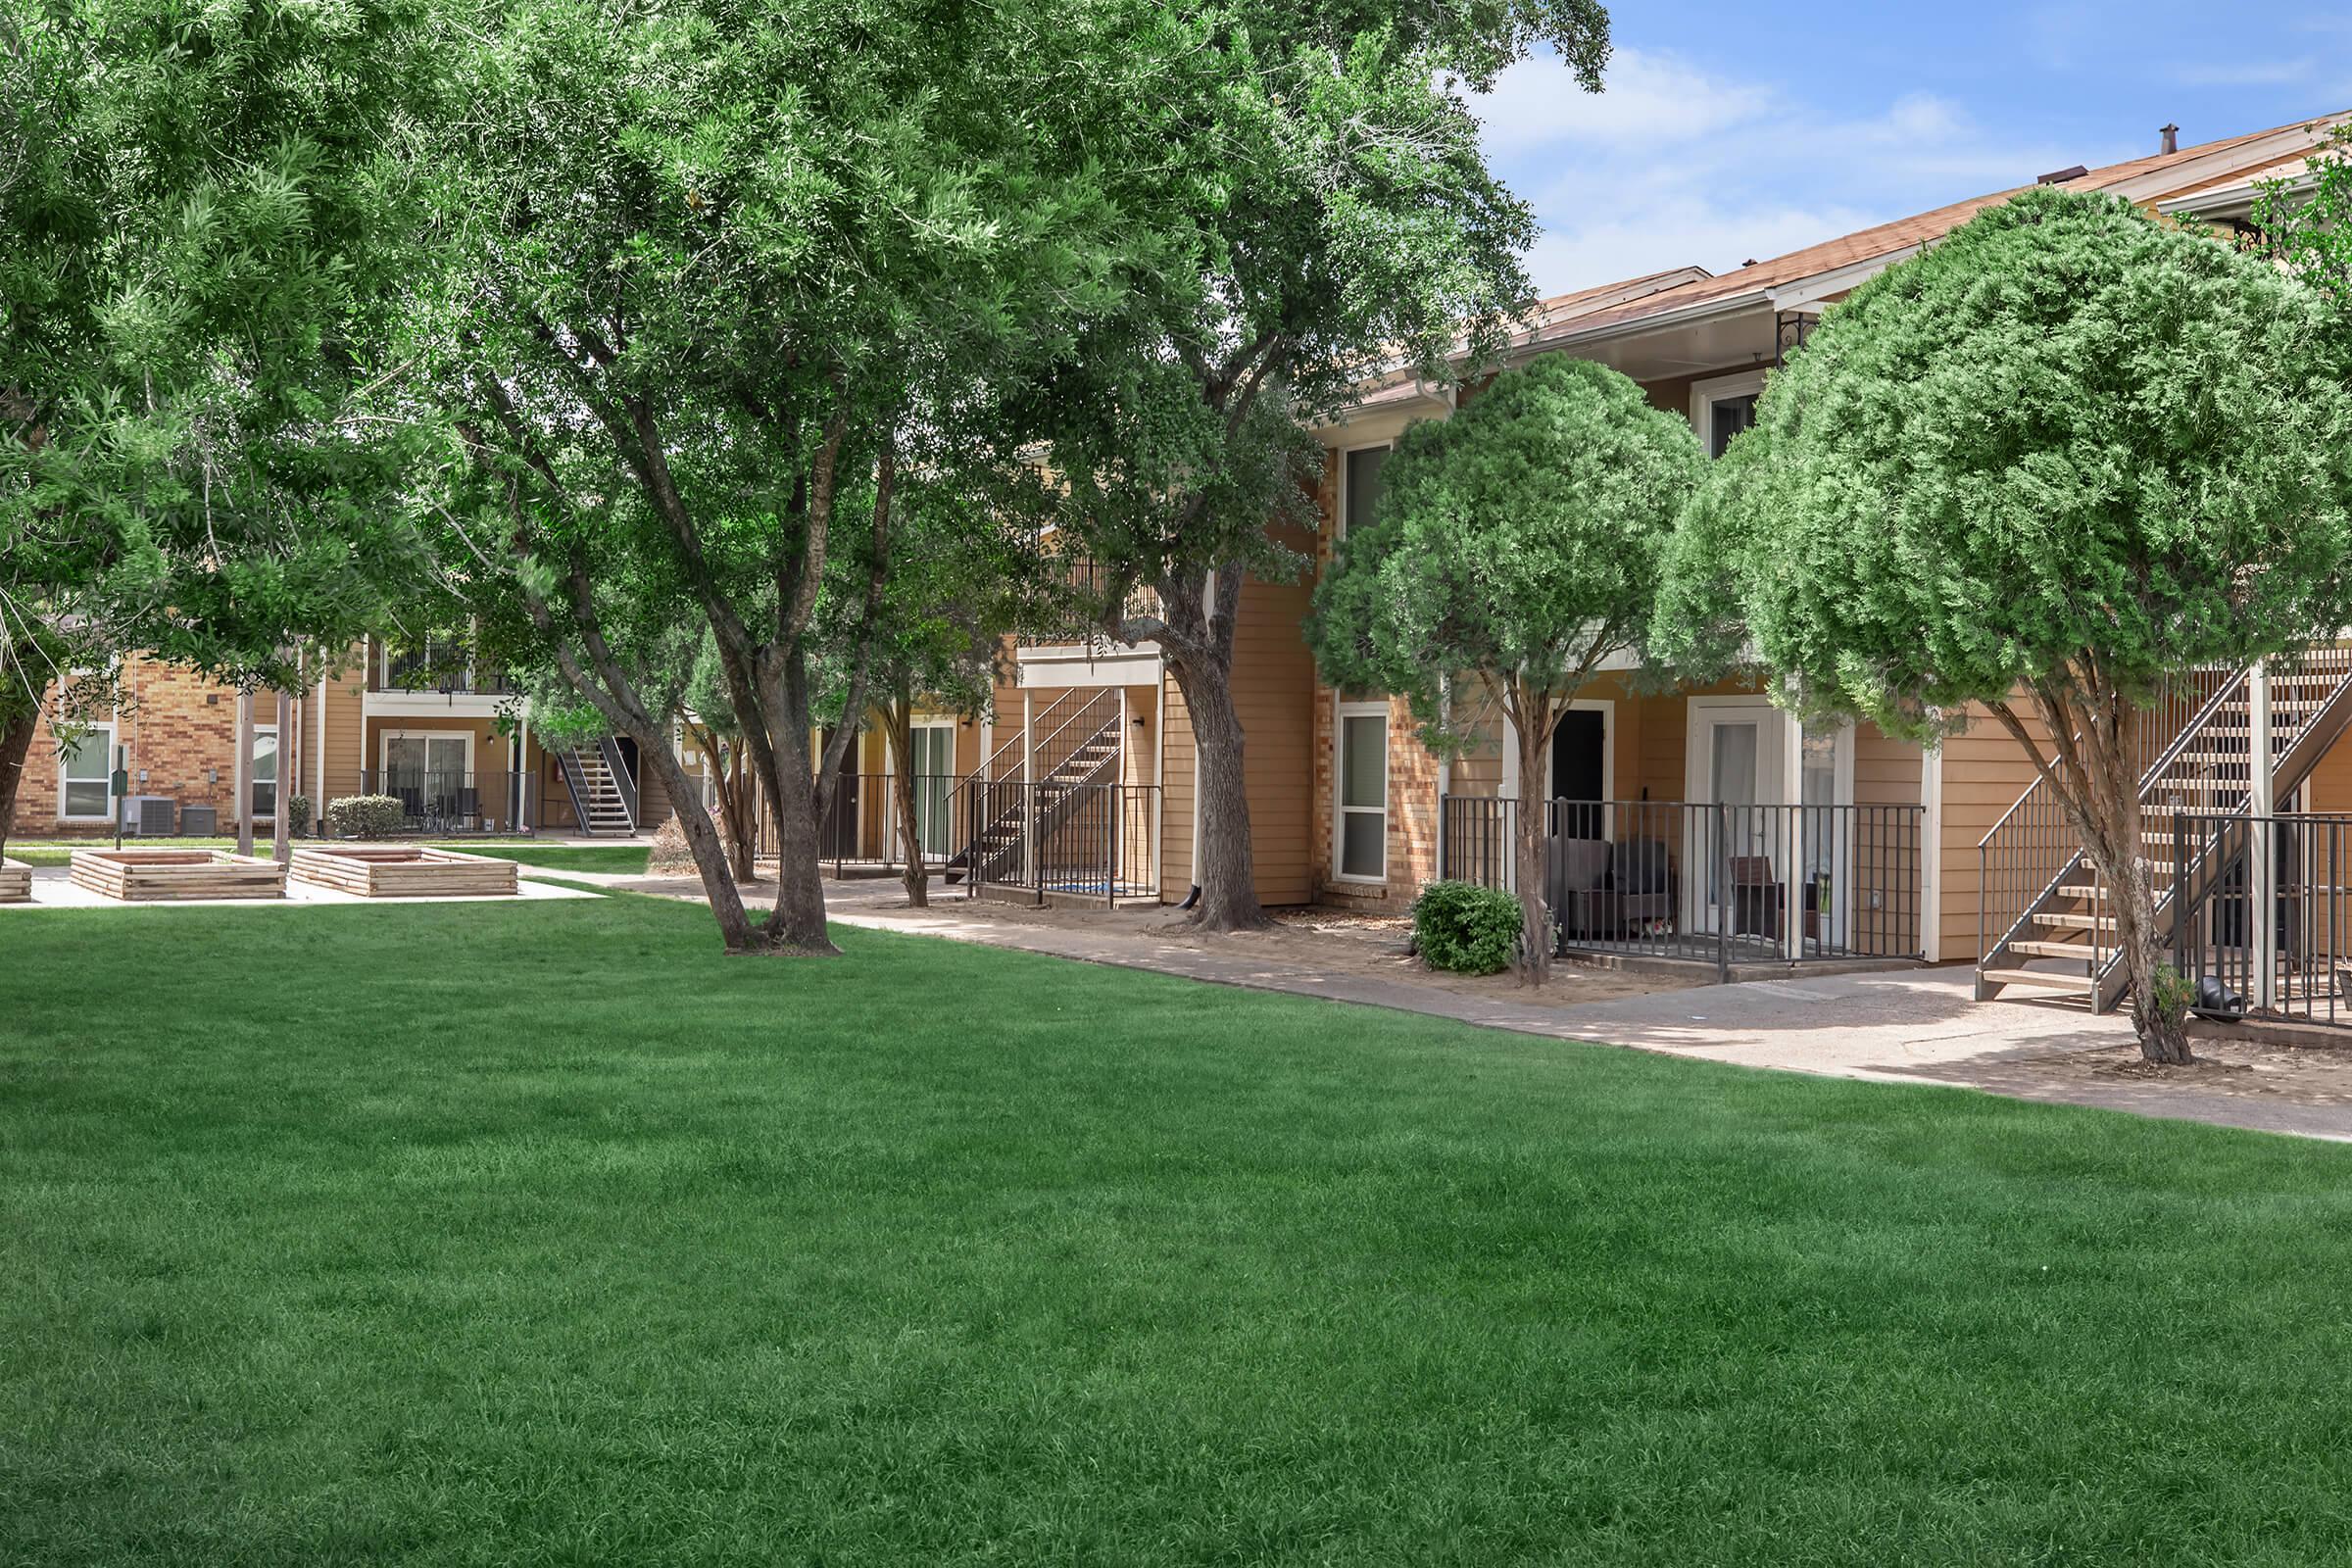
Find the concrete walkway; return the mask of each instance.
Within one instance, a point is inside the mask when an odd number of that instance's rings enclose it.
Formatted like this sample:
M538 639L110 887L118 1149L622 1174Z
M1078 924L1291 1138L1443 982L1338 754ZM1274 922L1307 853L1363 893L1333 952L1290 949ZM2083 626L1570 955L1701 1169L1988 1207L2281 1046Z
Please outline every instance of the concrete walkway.
M1151 937L1148 930L1050 926L988 918L986 906L956 899L926 911L892 907L896 889L828 883L834 919L844 924L978 943L1252 989L1397 1009L1542 1037L1612 1045L1740 1065L1876 1081L1937 1084L2048 1102L2065 1102L2322 1139L2352 1141L2352 1101L2284 1091L2252 1077L2257 1068L2217 1063L2180 1073L2139 1073L2129 1019L2015 1003L1975 1003L1972 971L1953 967L1706 986L1575 1004L1535 1004L1513 1000L1504 982L1492 997L1281 962L1261 962Z

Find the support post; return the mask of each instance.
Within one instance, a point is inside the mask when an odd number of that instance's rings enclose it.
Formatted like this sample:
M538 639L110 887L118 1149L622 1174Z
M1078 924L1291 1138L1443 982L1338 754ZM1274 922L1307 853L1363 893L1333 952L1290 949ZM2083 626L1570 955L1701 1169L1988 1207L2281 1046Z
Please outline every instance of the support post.
M1804 730L1801 722L1792 714L1788 717L1783 755L1782 798L1786 803L1786 861L1783 881L1783 931L1785 956L1792 962L1801 958L1803 951L1803 909L1806 879L1802 785Z
M2267 662L2256 662L2249 673L2249 740L2250 758L2248 904L2249 956L2252 969L2250 1005L2268 1009L2276 1004L2277 954L2277 902L2274 812L2276 808L2271 693ZM2176 902L2185 884L2185 868L2177 859L2173 870Z
M236 824L236 854L250 857L253 847L253 828L251 808L252 791L251 765L254 741L253 698L251 692L240 692L237 700L235 754L233 773L233 812Z
M1022 699L1021 771L1023 870L1024 880L1037 884L1038 851L1036 828L1038 824L1035 756L1034 705L1032 692L1024 688Z
M281 866L290 862L290 813L288 807L291 794L288 761L289 736L293 733L292 705L288 693L282 689L276 694L276 752L273 761L273 858Z

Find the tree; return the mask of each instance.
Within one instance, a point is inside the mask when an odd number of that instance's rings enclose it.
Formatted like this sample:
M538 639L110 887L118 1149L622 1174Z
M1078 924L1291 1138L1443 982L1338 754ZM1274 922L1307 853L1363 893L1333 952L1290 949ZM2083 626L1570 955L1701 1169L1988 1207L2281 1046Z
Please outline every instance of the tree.
M854 721L815 757L821 614L841 539L865 537L868 578L850 591L872 617L885 590L891 500L906 446L1067 349L1071 320L1101 306L1127 225L1105 202L1086 130L1117 110L1114 70L1150 7L1029 0L978 9L920 0L815 0L784 7L696 0L652 10L618 10L587 0L515 0L464 58L466 112L435 122L409 149L434 214L412 299L382 358L406 371L399 398L425 404L458 434L435 500L487 591L512 592L568 680L625 734L655 722L605 634L597 585L624 580L658 594L708 628L779 857L774 910L758 930L728 912L734 896L721 855L697 856L729 950L829 955L816 840ZM870 654L861 637L841 661L843 710L862 711ZM715 846L700 805L668 778L692 844ZM1021 431L1002 425L999 450L1008 463ZM646 755L665 774L674 761L661 746Z
M1450 377L1455 361L1490 359L1532 294L1518 259L1537 235L1531 213L1486 167L1469 100L1508 65L1548 44L1579 86L1596 91L1608 49L1606 13L1591 0L1523 0L1475 6L1408 0L1303 7L1238 0L1186 13L1187 36L1120 127L1137 140L1105 153L1106 180L1154 243L1138 251L1118 309L1089 323L1069 364L1050 386L1065 413L1053 427L1054 467L1070 482L1071 534L1104 570L1101 625L1120 642L1156 642L1184 697L1194 732L1200 819L1196 923L1217 930L1262 922L1254 886L1241 726L1232 696L1234 638L1245 578L1292 579L1307 564L1296 532L1307 525L1319 453L1298 425L1336 411L1366 374L1389 364Z
M1638 652L1647 636L1654 583L1674 523L1703 475L1704 458L1688 422L1649 405L1634 381L1600 365L1550 354L1497 376L1449 417L1411 426L1383 468L1384 494L1371 525L1342 541L1332 569L1318 586L1309 633L1325 682L1407 697L1426 744L1441 755L1457 750L1496 711L1519 737L1516 876L1523 918L1519 970L1537 985L1549 975L1551 922L1542 884L1545 758L1559 720L1607 659Z
M1049 501L1034 475L989 463L959 464L960 441L933 439L921 466L902 479L895 501L881 597L871 607L843 593L834 604L865 618L861 628L839 628L829 640L834 647L866 646L872 706L892 756L892 807L906 855L904 879L909 906L928 906L929 869L921 852L913 717L919 710L975 719L988 709L1003 671L1005 635L1048 605L1051 563L1038 546L1035 527ZM845 563L852 578L861 578L871 567L858 551ZM953 794L931 807L953 815Z
M1781 698L1808 714L1860 719L1933 745L1982 703L2029 755L2110 887L2142 1053L2156 1062L2188 1060L2179 988L2160 982L2161 947L2129 740L2133 715L2168 676L2199 664L2270 657L2345 625L2352 397L2318 297L2253 257L2150 220L2116 198L2037 189L1976 218L1924 256L1896 266L1856 290L1765 388L1755 428L1739 438L1671 549L1658 638L1670 651L1728 647L1727 617L1782 684ZM2037 713L2049 744L2038 744L2021 710Z
M345 647L422 561L390 497L399 444L366 440L335 421L356 366L341 327L357 300L379 281L386 194L371 181L381 132L432 76L429 32L416 6L384 0L331 7L234 5L193 9L153 0L41 0L0 14L0 843L4 845L45 691L74 671L85 695L107 685L124 656L141 648L250 687L297 685L306 642Z
M2252 210L2256 247L2326 297L2337 310L2352 314L2352 123L2336 126L2309 160L2302 178L2281 177L2262 182Z

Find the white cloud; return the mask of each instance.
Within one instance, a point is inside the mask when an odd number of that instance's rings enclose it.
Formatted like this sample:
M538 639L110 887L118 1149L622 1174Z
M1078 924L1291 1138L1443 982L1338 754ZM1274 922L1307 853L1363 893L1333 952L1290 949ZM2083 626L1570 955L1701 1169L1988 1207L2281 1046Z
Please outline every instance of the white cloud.
M2064 146L2011 136L1982 127L1958 103L1931 94L1907 93L1863 116L1824 114L1775 89L1717 74L1672 55L1625 49L1611 63L1604 94L1583 95L1554 61L1530 61L1505 73L1494 93L1473 103L1484 123L1489 156L1535 208L1545 231L1528 260L1538 289L1548 295L1692 262L1717 272L1970 196L2029 183L2039 173L2080 163L2096 166L2154 148Z

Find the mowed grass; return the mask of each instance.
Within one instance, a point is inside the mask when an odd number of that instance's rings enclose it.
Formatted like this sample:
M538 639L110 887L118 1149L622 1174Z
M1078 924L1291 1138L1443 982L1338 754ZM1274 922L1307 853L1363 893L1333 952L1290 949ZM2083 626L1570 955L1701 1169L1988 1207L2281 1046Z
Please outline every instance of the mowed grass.
M453 841L439 846L450 851L511 860L529 867L561 871L580 871L642 875L648 870L650 848L644 844L584 846L519 844L478 845Z
M2352 1153L2334 1147L1935 1091L1759 1074L854 929L838 962L723 959L701 909L620 898L554 906L46 912L0 917L0 1553L6 1563L795 1564L2333 1562L2352 1545Z

